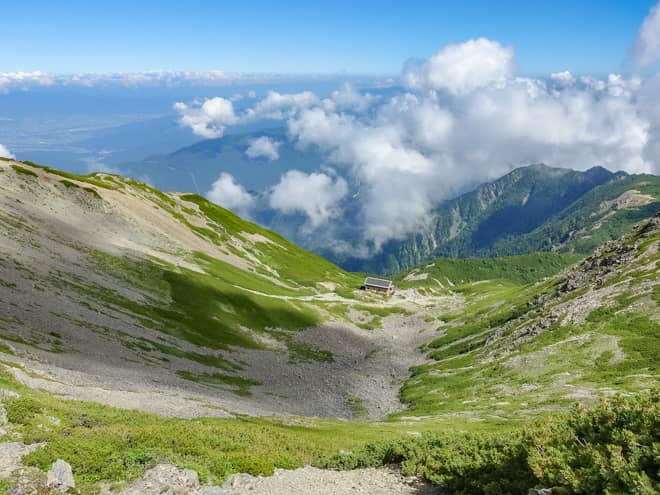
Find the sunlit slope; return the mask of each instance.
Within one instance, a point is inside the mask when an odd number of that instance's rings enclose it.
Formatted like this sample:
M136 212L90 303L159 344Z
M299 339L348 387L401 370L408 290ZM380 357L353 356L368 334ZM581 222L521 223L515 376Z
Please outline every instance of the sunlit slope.
M285 296L312 296L330 292L334 287L353 289L359 285L359 280L323 259L299 248L277 235L243 219L199 196L180 194L165 194L142 183L109 174L94 174L82 177L20 163L4 162L1 183L3 190L3 207L0 219L6 231L3 241L9 251L20 252L21 270L48 268L54 278L58 278L57 266L66 254L72 254L89 264L89 268L129 282L126 287L142 287L157 294L168 293L169 307L160 308L170 327L176 318L177 307L188 310L199 319L204 319L203 311L194 305L213 295L220 309L211 319L217 323L196 326L212 327L203 332L213 334L214 330L236 333L240 323L255 330L273 326L297 328L316 320L313 311L286 301ZM95 295L111 304L131 305L132 297L121 292ZM182 333L201 336L201 329L191 329L184 319ZM148 313L150 305L135 301L133 310ZM215 345L224 345L223 337L214 335ZM31 242L30 237L45 237L43 243ZM56 247L61 242L66 250L40 248ZM265 299L260 294L284 296ZM95 288L81 287L89 295ZM3 263L11 263L12 257L6 257Z
M589 402L602 395L643 390L657 386L660 343L660 287L658 273L660 238L660 216L642 223L619 240L606 243L583 261L550 279L535 285L521 286L504 279L457 285L450 290L465 295L467 304L463 310L441 315L440 336L427 343L426 349L434 362L417 368L402 390L402 397L413 405L406 415L437 415L478 420L499 420L524 419L565 407L577 400Z
M504 280L519 284L526 284L533 283L554 275L564 268L580 259L581 255L538 252L526 255L490 258L436 258L431 262L394 277L398 286L438 291L471 282L478 282L488 280Z
M359 342L360 359L348 361L360 369L373 345L368 334L341 337L342 333L377 327L384 316L407 311L375 296L358 291L363 278L346 272L327 261L292 244L281 237L193 194L165 194L143 183L104 173L76 176L29 163L0 161L0 305L0 348L35 361L30 364L66 383L84 382L92 390L104 386L130 393L127 407L142 407L137 390L150 390L151 379L182 397L187 389L222 400L222 407L257 414L296 413L350 416L358 403L366 414L382 414L396 405L396 385L388 386L391 398L385 407L379 397L361 399L368 391L368 376L343 364L342 353L351 353ZM159 403L163 394L155 387L158 398L148 410L176 415L192 415L167 402ZM323 377L336 372L321 367L333 366L345 374L335 380L335 396L323 386ZM320 402L300 400L299 394L319 394ZM344 324L340 332L320 325ZM361 315L357 326L352 324L352 312ZM110 403L124 405L125 396ZM380 372L371 365L372 376ZM326 395L335 402L324 403ZM87 398L97 400L94 391Z

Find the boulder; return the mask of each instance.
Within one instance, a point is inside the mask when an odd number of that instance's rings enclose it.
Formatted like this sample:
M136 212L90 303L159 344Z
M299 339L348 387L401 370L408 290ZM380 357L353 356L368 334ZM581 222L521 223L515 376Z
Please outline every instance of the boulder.
M102 489L100 493L105 494L112 493L118 495L195 495L200 487L199 477L195 471L188 469L182 469L170 464L159 464L145 472L144 476L125 487L118 492L107 489ZM214 492L208 492L210 495Z
M50 470L48 471L46 485L50 489L60 493L67 493L70 489L75 488L75 482L70 464L58 458L52 465Z

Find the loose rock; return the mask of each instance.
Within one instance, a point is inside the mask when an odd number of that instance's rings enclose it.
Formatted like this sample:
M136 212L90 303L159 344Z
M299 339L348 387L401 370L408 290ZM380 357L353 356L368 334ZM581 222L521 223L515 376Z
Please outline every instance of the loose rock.
M357 494L402 495L435 495L440 493L439 488L434 486L418 477L404 477L398 468L394 467L361 469L349 471L322 470L308 466L304 468L293 470L276 470L273 477L256 477L245 474L238 474L231 477L220 490L203 492L203 495L349 495Z
M200 486L199 478L196 472L188 469L181 469L173 465L167 464L159 464L145 472L144 476L118 492L111 491L110 487L103 487L101 492L102 494L113 493L117 495L196 495Z
M48 471L47 476L46 486L51 489L59 493L67 493L70 489L75 488L75 482L70 464L58 458L52 465L50 470Z

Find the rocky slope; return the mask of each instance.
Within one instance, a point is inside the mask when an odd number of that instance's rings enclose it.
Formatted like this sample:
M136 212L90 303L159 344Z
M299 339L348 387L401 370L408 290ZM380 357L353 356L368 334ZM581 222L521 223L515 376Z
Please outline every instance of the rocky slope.
M408 368L425 360L417 348L432 335L433 326L417 313L428 301L400 296L389 301L357 290L363 280L194 195L166 194L141 183L103 173L80 177L23 163L0 161L0 292L0 357L25 366L30 371L11 370L22 383L72 397L177 416L226 415L237 412L259 415L299 415L329 417L379 417L403 407L398 397L398 386L408 375ZM431 301L431 306L452 307L461 298L449 296Z
M499 417L525 419L545 411L559 409L576 400L590 401L603 394L626 393L649 389L658 385L660 354L660 279L658 272L660 237L660 216L656 215L616 241L607 242L584 260L552 278L521 290L510 290L505 284L481 283L463 288L476 296L464 311L444 315L443 335L427 344L427 348L435 363L419 367L404 387L403 397L415 404L413 409L417 414L442 411L451 414L466 414L479 419L494 414Z

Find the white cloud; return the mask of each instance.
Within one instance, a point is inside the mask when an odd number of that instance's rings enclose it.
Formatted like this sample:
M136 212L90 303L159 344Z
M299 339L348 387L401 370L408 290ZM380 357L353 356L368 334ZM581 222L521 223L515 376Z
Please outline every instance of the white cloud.
M238 118L235 114L232 101L221 97L215 97L204 101L201 105L192 107L182 102L178 102L174 104L174 109L178 111L181 115L180 122L183 126L190 127L193 133L201 137L208 138L216 138L221 137L224 133L226 126L238 123Z
M324 101L324 106L327 108L352 110L358 112L364 112L379 99L379 98L368 93L359 93L351 84L345 83L337 90L333 91L330 98Z
M274 91L269 91L266 97L258 102L253 108L248 109L246 113L243 117L244 120L265 119L269 119L280 120L288 117L305 108L308 108L319 103L320 101L319 97L310 91L290 94L284 94Z
M426 225L437 203L476 183L497 178L515 167L537 162L583 170L598 165L614 170L659 173L660 165L660 75L648 79L611 74L605 78L576 77L567 71L554 73L545 78L516 77L512 49L482 38L441 48L430 60L405 67L401 78L408 88L387 96L372 97L346 85L323 99L310 92L287 94L271 92L242 113L220 121L224 125L259 118L286 120L289 138L301 147L313 146L325 153L328 165L337 167L339 178L333 172L308 174L294 170L287 172L267 196L270 206L286 213L300 212L308 217L307 230L323 226L323 233L331 235L339 224L338 215L350 188L358 195L356 220L363 243L350 245L364 255L367 247L378 249L390 239L402 238ZM346 250L347 245L330 239L329 245ZM254 142L251 153L267 146ZM201 112L203 105L196 105L194 110Z
M48 86L54 84L52 76L39 71L35 71L33 72L0 72L0 93L4 93L13 90L25 90L32 86Z
M237 182L231 174L223 172L213 184L211 188L206 195L209 200L239 214L246 215L251 210L255 203L255 198L241 185Z
M493 83L501 82L510 77L513 71L513 49L502 47L498 42L483 38L478 38L462 43L448 45L444 47L423 64L407 68L404 72L403 77L404 83L410 88L416 90L444 90L452 94L464 94Z
M244 85L257 84L261 85L269 83L278 84L323 79L336 80L337 76L327 75L303 76L299 75L268 73L233 73L216 70L199 72L189 71L150 70L141 72L119 73L112 72L102 73L88 73L66 74L46 73L41 71L27 72L0 72L0 93L18 90L28 90L33 87L44 86L66 87L71 86L94 87L175 87L188 86L227 87L238 84ZM248 91L247 98L256 98L255 91Z
M269 160L277 160L279 157L279 152L278 148L282 144L266 136L261 136L261 137L251 140L245 154L250 158L265 158Z
M509 171L512 167L541 162L583 170L596 165L633 172L651 172L659 169L660 157L651 137L660 133L660 100L648 85L638 79L612 74L603 80L583 78L578 81L568 72L550 76L551 85L544 80L511 76L507 78L486 78L476 75L478 83L464 83L460 88L469 88L469 96L458 90L440 96L425 86L421 92L407 92L384 99L366 112L346 114L326 102L294 112L288 123L289 134L301 144L318 146L334 163L345 167L352 182L359 185L361 221L365 238L377 248L389 239L402 237L426 224L432 209L440 201L468 185L495 178ZM639 97L642 91L647 95L643 106ZM454 45L451 50L464 51Z
M639 31L635 45L633 47L632 54L635 62L638 66L643 68L651 66L660 60L660 3L653 7L644 21Z
M269 91L266 97L239 115L235 113L232 101L226 98L218 97L207 99L202 102L194 102L190 105L182 102L175 103L173 107L181 114L180 123L186 127L190 127L193 133L203 138L215 138L220 137L224 134L225 126L254 121L260 119L283 120L291 117L303 109L311 107L320 103L321 99L313 93L308 91L291 94L284 94L273 91Z
M282 176L280 181L272 190L269 197L269 206L285 213L301 212L307 216L309 225L314 229L339 214L338 203L347 195L348 189L346 181L340 177L333 178L324 173L313 173L309 174L296 170L291 170Z
M552 73L550 76L551 79L558 83L562 85L569 86L575 83L575 79L571 72L567 71Z
M14 159L15 157L4 145L0 144L0 157Z

